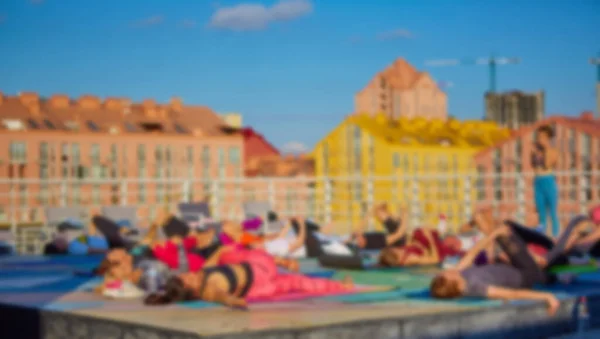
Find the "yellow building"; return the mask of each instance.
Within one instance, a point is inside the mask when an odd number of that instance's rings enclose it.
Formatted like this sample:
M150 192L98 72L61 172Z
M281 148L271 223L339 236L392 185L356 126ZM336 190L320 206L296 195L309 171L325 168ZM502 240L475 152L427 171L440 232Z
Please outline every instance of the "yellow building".
M429 120L418 118L410 120L401 119L391 120L383 115L353 115L348 117L316 145L313 153L315 160L315 173L317 177L330 179L317 180L316 185L317 206L319 214L339 224L356 225L364 220L365 214L373 203L386 201L393 205L404 205L410 210L413 221L432 225L436 224L440 213L446 214L450 225L457 225L464 221L471 201L475 198L476 187L473 155L482 149L510 136L510 131L499 127L494 123L481 121Z

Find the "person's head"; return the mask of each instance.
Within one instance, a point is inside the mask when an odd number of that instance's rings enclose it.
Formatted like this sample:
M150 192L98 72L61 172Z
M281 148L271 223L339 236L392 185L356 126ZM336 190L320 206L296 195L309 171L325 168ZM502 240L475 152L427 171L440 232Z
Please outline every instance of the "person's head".
M405 255L405 250L400 247L385 247L381 252L379 258L379 265L383 267L394 267L401 266L402 259Z
M122 280L126 279L130 275L133 270L133 257L123 249L114 249L107 253L105 258L98 268L97 271L98 274L110 277L114 279Z
M200 246L206 246L213 242L215 238L216 232L215 228L209 227L205 227L207 228L196 228L189 234L195 237L197 245Z
M546 147L550 145L550 143L554 136L554 130L548 125L544 125L539 127L536 131L536 143Z
M388 207L387 203L380 203L375 206L374 209L373 214L374 212L374 217L379 221L383 221L389 217L390 215L389 207Z
M194 273L186 273L178 276L174 276L168 279L164 288L164 292L151 294L146 297L144 301L145 305L162 305L185 301L194 299L194 290L191 286L191 280L197 279L188 275L194 275Z
M464 280L458 271L449 270L441 273L436 276L432 281L430 287L430 292L433 297L440 299L450 299L460 297L463 293L465 286L465 282Z

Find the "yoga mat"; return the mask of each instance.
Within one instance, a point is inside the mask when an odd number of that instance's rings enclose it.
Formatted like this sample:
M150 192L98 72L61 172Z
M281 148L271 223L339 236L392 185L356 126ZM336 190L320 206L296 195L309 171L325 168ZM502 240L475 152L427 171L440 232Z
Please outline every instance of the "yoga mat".
M555 266L550 269L551 274L552 273L572 273L574 274L589 273L598 271L598 266L595 264L588 264L586 265L565 265Z
M317 293L292 293L284 295L266 298L248 299L249 303L277 302L288 301L293 301L314 298L321 298L333 296L346 295L369 293L377 292L381 292L381 289L386 289L382 285L380 290L374 291L372 286L358 286L353 290L339 291L335 292ZM395 287L388 286L387 289L389 290L395 288Z
M423 288L428 286L431 280L430 277L418 274L413 274L405 272L393 271L365 271L341 270L332 275L334 280L341 280L346 276L350 276L356 285L385 286L398 286L404 289L408 289Z

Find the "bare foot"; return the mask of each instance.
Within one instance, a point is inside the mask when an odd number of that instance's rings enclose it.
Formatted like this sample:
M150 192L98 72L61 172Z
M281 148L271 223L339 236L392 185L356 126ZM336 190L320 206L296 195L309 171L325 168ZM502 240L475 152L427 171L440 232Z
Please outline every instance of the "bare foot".
M290 271L294 272L298 272L299 270L299 265L298 261L292 259L288 259L286 263L286 268Z
M342 280L342 284L345 288L350 290L355 288L355 285L351 277L349 276L345 276Z

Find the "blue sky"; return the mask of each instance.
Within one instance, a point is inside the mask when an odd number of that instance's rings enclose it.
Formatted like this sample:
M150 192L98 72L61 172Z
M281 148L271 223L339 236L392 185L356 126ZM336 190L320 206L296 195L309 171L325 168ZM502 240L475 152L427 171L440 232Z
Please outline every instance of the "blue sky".
M8 94L31 89L46 95L59 92L77 96L88 93L104 96L126 96L136 100L151 97L164 102L175 94L188 103L208 105L219 112L242 112L246 124L254 126L279 147L293 141L311 146L353 110L353 95L364 86L373 74L399 57L403 57L420 69L429 71L436 80L454 84L448 89L450 113L461 119L480 118L483 110L482 95L488 87L488 70L485 66L427 67L424 61L441 58L483 57L492 54L522 58L522 64L500 67L498 74L498 89L547 90L547 113L577 114L583 110L595 110L594 88L596 71L587 61L600 52L600 0L490 0L486 1L464 0L357 0L353 1L321 0L256 1L146 0L3 0L0 5L0 90Z

